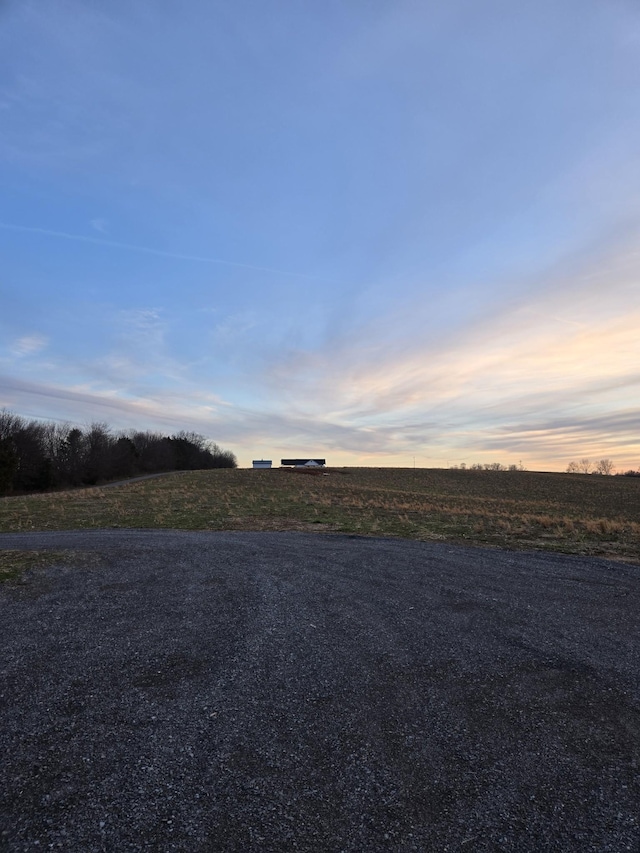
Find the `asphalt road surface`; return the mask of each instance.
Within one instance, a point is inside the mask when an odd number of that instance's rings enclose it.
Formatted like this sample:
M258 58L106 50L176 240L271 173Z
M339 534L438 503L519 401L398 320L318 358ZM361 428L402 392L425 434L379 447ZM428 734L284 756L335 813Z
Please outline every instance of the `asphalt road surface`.
M0 535L1 548L73 548L88 556L29 574L24 583L0 590L1 647L0 814L1 850L140 851L491 851L583 853L640 849L640 567L599 560L392 540L290 533L206 533L120 531Z

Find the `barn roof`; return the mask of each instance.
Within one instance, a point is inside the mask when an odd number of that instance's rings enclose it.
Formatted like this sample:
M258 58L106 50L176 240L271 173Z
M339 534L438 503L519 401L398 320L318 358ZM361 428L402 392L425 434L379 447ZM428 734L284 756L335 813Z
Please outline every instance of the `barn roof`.
M308 458L290 459L281 459L281 466L301 466L305 465L309 462L313 462L317 464L322 466L326 464L326 459L314 458L313 459L306 457Z

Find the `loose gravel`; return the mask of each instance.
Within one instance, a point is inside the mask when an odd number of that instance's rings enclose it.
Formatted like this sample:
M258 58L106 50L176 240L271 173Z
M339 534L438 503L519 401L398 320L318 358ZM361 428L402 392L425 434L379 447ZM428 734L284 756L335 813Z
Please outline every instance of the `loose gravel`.
M515 553L395 540L285 533L201 533L123 530L2 535L0 549L73 549L77 556L1 589L0 847L4 850L129 851L484 851L598 853L640 850L640 567L543 553Z

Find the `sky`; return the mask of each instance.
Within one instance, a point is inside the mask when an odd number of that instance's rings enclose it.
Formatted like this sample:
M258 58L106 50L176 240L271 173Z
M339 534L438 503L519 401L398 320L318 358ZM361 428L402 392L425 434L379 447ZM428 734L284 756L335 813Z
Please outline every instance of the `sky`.
M493 462L561 472L572 459L611 457L619 470L640 467L640 11L637 0L430 0L308 0L189 0L0 0L0 406L25 416L85 425L105 421L114 429L195 430L235 453L242 467L259 458L322 456L332 465L443 467Z

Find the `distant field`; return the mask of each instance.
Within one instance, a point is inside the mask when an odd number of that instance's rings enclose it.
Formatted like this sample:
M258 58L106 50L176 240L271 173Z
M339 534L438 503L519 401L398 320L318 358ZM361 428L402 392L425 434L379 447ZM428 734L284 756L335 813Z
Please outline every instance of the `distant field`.
M0 499L0 532L86 528L169 528L199 530L311 530L446 541L520 549L542 549L586 555L598 555L640 563L640 479L582 475L430 469L334 468L324 475L277 469L260 471L223 469L180 474L120 486Z

